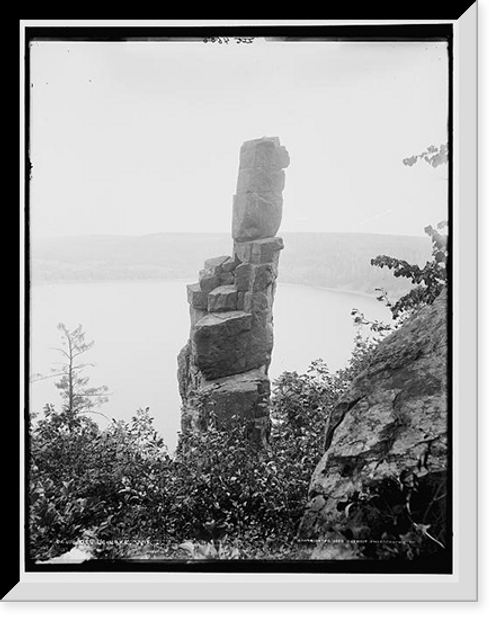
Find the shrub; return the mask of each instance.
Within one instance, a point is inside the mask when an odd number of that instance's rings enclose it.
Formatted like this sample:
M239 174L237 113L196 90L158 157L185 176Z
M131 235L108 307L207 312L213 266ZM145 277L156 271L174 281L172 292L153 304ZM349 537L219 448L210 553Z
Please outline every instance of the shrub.
M153 419L148 410L139 410L129 423L114 420L102 431L85 413L74 410L58 412L49 405L41 417L32 418L30 429L30 556L36 560L48 559L69 550L80 540L92 541L94 557L114 559L125 557L160 556L186 558L190 552L198 558L294 558L294 538L306 503L310 478L322 454L325 423L329 414L354 377L366 364L380 335L370 341L359 334L349 366L332 374L321 359L314 361L305 374L285 372L275 381L270 404L272 425L268 444L264 447L255 444L249 433L249 424L236 416L216 428L212 415L203 431L189 431L181 434L175 455L171 458L153 425ZM358 327L366 323L359 319Z
M280 545L292 543L305 502L310 474L316 455L311 459L311 450L316 444L316 431L275 422L267 449L258 448L247 436L245 423L235 415L226 426L217 428L210 424L205 432L191 432L181 437L180 450L173 463L173 505L170 512L171 533L179 539L219 540L225 537L251 549L266 547L269 553L279 549Z
M377 297L379 301L384 301L391 311L394 319L406 317L422 307L431 304L443 290L448 281L448 237L445 231L447 227L447 221L441 221L435 229L430 225L425 228L425 233L432 239L432 260L428 261L424 267L409 264L407 261L384 255L380 255L371 260L371 264L382 268L387 267L394 272L395 277L403 277L408 279L417 286L393 304L388 300L387 295L383 292Z
M363 492L356 492L338 508L346 515L346 522L343 533L346 538L360 540L360 551L366 559L384 560L393 559L416 560L443 555L447 549L446 519L447 507L447 472L417 474L417 471L406 471L397 478L387 478L367 486Z
M49 559L71 549L77 540L87 536L99 541L107 541L128 535L130 540L139 539L147 533L160 533L165 499L163 487L170 460L162 441L152 426L152 418L147 410L138 412L129 423L115 421L102 432L90 418L83 415L56 412L52 406L47 406L41 418L31 418L30 435L29 521L30 557L37 560Z

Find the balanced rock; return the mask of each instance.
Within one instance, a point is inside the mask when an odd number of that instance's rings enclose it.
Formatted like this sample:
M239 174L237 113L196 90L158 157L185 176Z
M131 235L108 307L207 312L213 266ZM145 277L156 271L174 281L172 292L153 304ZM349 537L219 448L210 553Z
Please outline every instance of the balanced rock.
M283 202L281 194L273 193L260 194L256 192L235 195L233 202L233 236L237 241L253 240L263 237L273 237L278 230L282 219L282 206Z
M262 168L271 173L287 167L290 163L290 159L286 148L280 145L280 141L278 137L262 137L258 139L255 139L244 142L240 149L240 161L239 170L248 169L255 169Z
M178 383L183 405L182 422L183 432L194 428L203 429L212 417L217 424L227 423L234 415L242 418L252 440L263 445L270 426L269 410L270 384L267 372L271 361L273 345L273 323L272 310L275 293L280 253L284 246L281 238L275 236L281 223L283 199L282 194L285 179L283 170L289 163L288 153L277 138L263 138L245 142L241 148L236 194L233 200L233 219L232 224L233 254L206 259L197 283L187 287L191 324L189 341L178 356Z
M245 142L240 151L240 165L238 174L237 191L233 199L233 211L232 236L235 241L243 241L274 237L281 225L283 201L282 194L285 182L285 175L283 169L289 165L289 158L287 150L282 145L277 137L263 137L263 138Z

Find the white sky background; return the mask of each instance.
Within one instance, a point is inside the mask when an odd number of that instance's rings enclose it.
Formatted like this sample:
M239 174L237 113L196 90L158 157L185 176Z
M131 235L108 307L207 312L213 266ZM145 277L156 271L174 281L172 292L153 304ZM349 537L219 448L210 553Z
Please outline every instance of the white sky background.
M267 42L259 38L251 44L187 42L35 42L31 48L31 158L33 166L30 205L32 237L89 234L145 234L159 232L229 232L240 148L244 141L263 136L278 136L290 153L291 163L286 172L282 231L363 232L424 235L423 228L447 217L447 168L433 168L422 162L411 168L403 165L401 159L447 141L448 61L445 42L402 43Z

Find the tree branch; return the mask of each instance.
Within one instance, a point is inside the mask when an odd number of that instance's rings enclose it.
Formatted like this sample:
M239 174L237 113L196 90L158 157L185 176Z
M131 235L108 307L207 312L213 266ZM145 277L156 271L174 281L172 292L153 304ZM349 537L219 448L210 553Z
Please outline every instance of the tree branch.
M60 348L56 347L50 347L51 349L59 352L63 354L67 358L68 358L69 360L70 356L67 352Z
M44 376L40 374L38 374L34 377L33 377L29 380L31 384L32 383L38 381L45 380L57 377L60 377L66 374L64 372L60 372L52 375L48 375Z

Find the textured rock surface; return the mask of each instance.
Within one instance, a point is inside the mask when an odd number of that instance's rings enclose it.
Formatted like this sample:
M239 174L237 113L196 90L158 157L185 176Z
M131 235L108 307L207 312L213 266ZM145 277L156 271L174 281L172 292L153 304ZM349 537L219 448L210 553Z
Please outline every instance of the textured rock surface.
M208 293L202 290L200 284L196 283L197 284L191 284L187 286L187 290L188 302L192 307L201 310L207 310L208 304Z
M441 473L447 469L447 437L448 425L446 293L442 293L433 305L419 313L396 332L382 342L368 368L355 379L349 391L330 416L326 429L325 442L326 451L312 476L309 493L309 502L301 523L299 534L302 539L318 541L312 557L339 559L357 559L357 547L349 542L341 543L334 542L343 539L348 522L344 509L346 501L351 500L355 492L360 492L388 477L397 479L406 471L413 471L420 476Z
M283 169L289 165L289 157L285 148L281 146L278 138L265 138L245 142L242 146L240 152L240 164L237 183L237 192L233 199L233 214L232 235L234 240L243 241L274 237L280 227L282 216L282 191L284 187L285 177Z
M217 312L205 316L196 323L192 332L192 344L193 362L199 369L206 379L214 379L239 373L246 370L246 354L252 322L252 315L243 311L236 311L232 312Z
M235 242L234 247L235 254L241 262L257 264L267 263L271 263L277 267L279 259L279 251L284 248L282 239L278 237L271 237L248 242Z
M222 285L211 291L208 295L208 312L232 311L237 309L237 292L236 287L230 284ZM231 275L227 273L224 275Z
M187 297L190 308L191 327L189 340L178 356L178 383L183 405L182 429L203 428L211 412L218 422L224 422L233 415L243 416L253 439L263 444L270 425L268 406L270 385L267 373L271 359L273 344L273 320L272 313L280 253L284 246L281 238L275 236L281 224L284 181L284 169L289 163L288 153L277 138L264 138L244 142L241 148L236 194L233 199L232 235L234 240L233 254L207 259L199 275L199 283L187 285Z
M256 442L265 444L270 427L268 411L268 401L270 390L270 382L268 376L260 369L254 370L204 384L201 394L202 398L206 396L208 401L204 402L207 410L212 410L216 415L219 423L226 421L234 414L245 415L245 420L250 427L249 432Z

